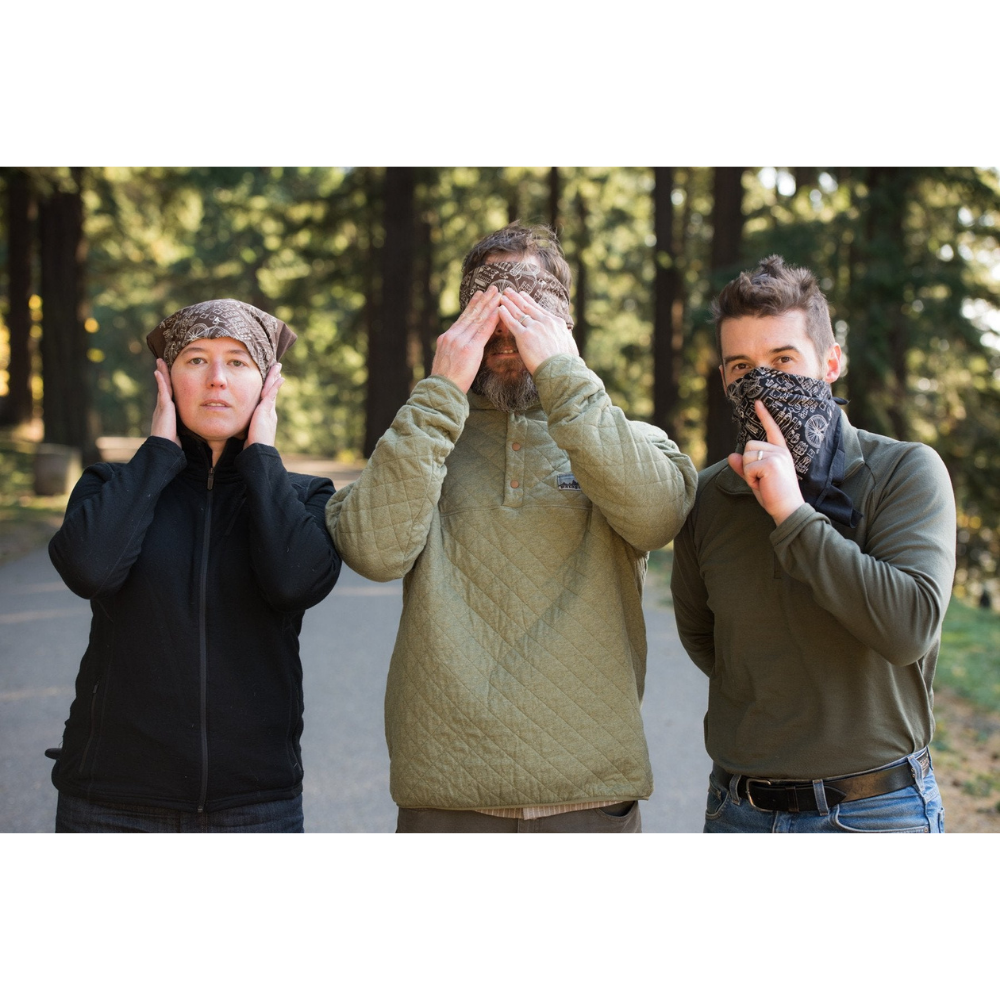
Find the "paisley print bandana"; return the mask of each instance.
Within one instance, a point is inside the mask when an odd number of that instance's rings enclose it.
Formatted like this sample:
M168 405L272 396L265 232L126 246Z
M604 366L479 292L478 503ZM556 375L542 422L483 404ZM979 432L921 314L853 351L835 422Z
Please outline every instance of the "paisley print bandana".
M539 305L564 319L569 329L574 328L571 316L568 290L554 275L531 262L511 261L496 261L483 264L465 274L460 285L460 308L464 311L476 290L485 291L492 283L502 292L508 287L529 295Z
M298 336L281 320L249 304L233 299L207 301L186 307L166 318L147 336L147 344L156 357L165 359L169 369L181 350L195 340L206 338L230 337L244 344L254 360L263 378L269 369L296 340Z
M816 509L842 524L854 527L862 517L845 493L839 489L843 481L845 458L838 404L846 401L833 396L829 384L823 380L796 375L759 366L731 384L727 391L738 427L737 449L741 454L749 440L767 441L767 436L754 408L755 401L760 399L774 418L784 437L792 457L804 499Z

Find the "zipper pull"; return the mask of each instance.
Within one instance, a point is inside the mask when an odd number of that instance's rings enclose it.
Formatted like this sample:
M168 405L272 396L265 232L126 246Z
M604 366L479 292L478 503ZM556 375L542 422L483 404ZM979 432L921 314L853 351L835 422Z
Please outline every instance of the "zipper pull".
M214 475L214 465L210 469L208 478L207 487L210 492L213 489Z

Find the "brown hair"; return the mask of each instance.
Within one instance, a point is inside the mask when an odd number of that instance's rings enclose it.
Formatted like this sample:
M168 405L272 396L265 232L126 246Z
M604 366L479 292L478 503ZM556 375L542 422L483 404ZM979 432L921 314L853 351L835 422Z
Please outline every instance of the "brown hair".
M821 290L815 277L808 269L788 266L780 255L772 255L761 260L756 269L743 272L725 286L711 307L716 326L716 342L721 357L721 325L726 318L777 316L799 308L805 313L807 333L817 350L818 355L822 358L835 343L827 301Z
M518 255L521 259L533 255L538 258L543 268L557 278L568 291L571 283L571 271L564 257L555 232L544 224L523 225L517 220L494 232L478 242L463 259L462 270L463 276L482 264L490 255L499 254Z

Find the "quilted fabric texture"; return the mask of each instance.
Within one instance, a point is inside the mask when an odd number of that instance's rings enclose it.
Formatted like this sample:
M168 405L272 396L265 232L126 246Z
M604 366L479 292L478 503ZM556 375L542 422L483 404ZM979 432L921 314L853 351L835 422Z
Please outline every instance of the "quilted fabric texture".
M657 427L627 420L580 358L559 354L535 371L542 405L523 413L502 414L476 394L464 395L451 381L435 375L420 382L380 442L360 480L336 493L327 506L327 525L347 565L371 580L405 578L403 608L386 690L386 733L391 761L391 795L400 806L463 809L556 804L649 797L652 781L640 710L645 674L646 638L640 598L649 549L666 544L679 530L694 499L697 478L693 465Z

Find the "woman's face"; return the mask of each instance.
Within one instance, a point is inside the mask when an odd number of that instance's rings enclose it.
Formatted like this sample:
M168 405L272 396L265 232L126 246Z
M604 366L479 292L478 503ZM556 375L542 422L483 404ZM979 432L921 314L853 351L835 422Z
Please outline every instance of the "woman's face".
M260 397L263 378L250 354L241 342L228 337L193 340L178 354L171 369L171 379L177 413L184 425L211 445L222 444L231 437L244 437Z

